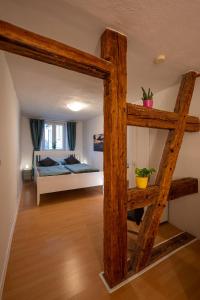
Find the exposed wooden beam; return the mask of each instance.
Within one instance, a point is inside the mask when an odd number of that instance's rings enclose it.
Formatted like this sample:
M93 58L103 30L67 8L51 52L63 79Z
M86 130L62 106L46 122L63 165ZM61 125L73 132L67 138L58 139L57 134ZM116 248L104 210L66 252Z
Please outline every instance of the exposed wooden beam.
M153 263L169 254L170 253L189 243L190 242L196 238L190 234L186 232L183 232L153 247L152 253L149 261L148 264L149 265L153 264Z
M110 73L112 66L111 62L105 60L101 58L96 57L92 55L51 39L42 36L29 31L6 22L0 20L0 49L23 56L51 64L74 71L95 77L103 79L107 77Z
M151 256L151 253L156 235L158 230L161 217L165 206L167 201L172 179L173 174L182 142L186 125L186 119L189 109L195 84L196 74L195 72L189 72L183 76L179 90L174 112L179 114L179 116L175 129L169 131L167 140L165 145L156 180L155 184L159 186L159 194L157 198L155 203L149 206L148 207L141 225L138 236L135 256L132 261L133 265L133 269L137 272L144 268L147 264Z
M186 232L182 232L154 246L152 250L151 256L147 264L147 266L149 266L173 252L193 241L196 240L194 236ZM128 277L132 276L136 273L135 271L131 269L131 262L129 258L128 261L128 268L129 272L128 273ZM132 249L129 249L131 252L133 256L135 255L136 247L132 246Z
M168 197L168 201L171 200L172 200L185 196L196 193L198 193L198 180L197 178L193 178L187 177L189 178L185 178L174 180L172 182Z
M137 126L141 127L145 127L163 129L174 129L177 125L178 120L179 116L177 112L172 112L164 111L156 109L149 109L142 106L129 103L127 103L127 125ZM186 127L185 131L192 132L196 132L200 131L200 121L198 117L191 116L187 116L186 123Z
M127 81L127 66L126 62L127 44L127 40L125 36L111 30L107 29L102 36L101 41L102 58L110 61L113 65L113 69L108 79L104 80L104 276L110 287L112 287L123 280L126 276L127 272L127 177L127 136L126 103Z
M131 210L138 208L141 208L150 205L155 202L157 195L158 197L159 190L159 186L157 186L153 185L155 186L150 186L143 190L143 189L134 188L128 189L128 193L127 208L128 211Z
M159 190L159 186L158 186L152 185L154 186L150 186L146 189L142 190L143 189L134 188L128 189L128 198L127 207L128 211L134 209L144 207L153 204L156 200L158 196ZM194 178L185 178L181 179L173 180L170 189L168 197L168 201L171 200L186 196L191 194L198 193L198 179Z

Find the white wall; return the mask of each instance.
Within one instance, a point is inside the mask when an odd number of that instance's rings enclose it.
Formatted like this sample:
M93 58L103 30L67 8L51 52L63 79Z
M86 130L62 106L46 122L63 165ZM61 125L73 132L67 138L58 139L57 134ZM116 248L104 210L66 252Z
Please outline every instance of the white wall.
M145 167L149 167L149 129L147 128L142 128L138 127L128 126L127 129L127 160L129 167L128 171L129 187L134 187L135 185L135 168L137 167L141 168Z
M20 113L18 101L5 57L3 52L0 50L0 142L1 140L0 149L0 297L1 299L2 285L4 280L5 274L9 253L9 249L13 233L15 220L18 208L18 202L21 190L21 179L19 166L20 162L19 139L19 133Z
M146 167L154 167L155 163L154 162L150 163L150 133L149 135L150 130L147 128L142 128L138 127L128 126L127 129L127 162L129 166L127 170L127 177L129 181L129 187L135 187L135 168L137 167L141 168ZM103 115L101 115L83 122L83 156L85 160L90 164L102 170L103 170L103 152L97 152L93 150L93 135L103 133ZM168 208L167 206L161 219L161 223L168 220Z
M32 165L32 153L33 149L31 137L30 127L29 123L29 119L23 116L22 115L20 124L21 136L21 169L25 169L25 168L27 164L30 169Z
M103 132L103 116L101 115L96 117L89 120L83 122L83 157L86 162L99 169L99 170L103 170L103 152L97 152L93 150L93 135L96 134L102 134Z
M31 137L29 120L27 117L23 116L21 118L21 128L20 126L21 134L21 169L24 169L27 164L30 168L32 165L32 152L33 150ZM76 151L82 155L83 149L82 150L83 144L83 140L82 133L83 131L82 127L82 123L80 120L78 123L77 121L76 132L76 146L75 151ZM67 136L66 139L66 150L69 150L67 139Z
M136 166L141 167L149 166L149 129L136 127L128 126L127 131L127 162L129 166L128 172L129 186L131 187L135 185L135 179L134 170ZM90 164L96 167L101 170L103 170L103 152L97 152L93 150L93 135L103 133L103 115L100 115L84 122L83 123L83 156L86 161Z
M169 207L169 222L180 228L189 232L200 238L200 197L198 193L190 196L183 197L170 202ZM197 177L200 181L200 133L185 133L174 175L174 178L190 177ZM150 163L158 166L162 154L162 150L167 136L167 131L151 129L150 132ZM155 97L155 106L160 109L173 111L178 91L179 85L174 86L156 94ZM200 116L200 104L199 100L200 88L200 82L197 78L195 89L190 108L190 114Z

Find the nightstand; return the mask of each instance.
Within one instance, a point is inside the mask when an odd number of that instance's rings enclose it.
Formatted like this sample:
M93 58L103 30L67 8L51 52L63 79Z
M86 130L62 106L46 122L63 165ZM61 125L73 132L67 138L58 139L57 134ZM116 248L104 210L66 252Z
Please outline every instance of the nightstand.
M24 169L22 172L22 178L24 182L31 181L32 179L32 170L28 169Z

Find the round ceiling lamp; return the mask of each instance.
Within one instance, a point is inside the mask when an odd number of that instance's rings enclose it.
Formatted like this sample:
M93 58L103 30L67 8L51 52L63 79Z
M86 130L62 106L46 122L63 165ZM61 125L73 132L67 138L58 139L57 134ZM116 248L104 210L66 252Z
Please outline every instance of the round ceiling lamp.
M88 105L84 104L86 103L75 101L72 102L67 104L67 108L71 110L71 111L75 111L75 112L79 111L83 109Z

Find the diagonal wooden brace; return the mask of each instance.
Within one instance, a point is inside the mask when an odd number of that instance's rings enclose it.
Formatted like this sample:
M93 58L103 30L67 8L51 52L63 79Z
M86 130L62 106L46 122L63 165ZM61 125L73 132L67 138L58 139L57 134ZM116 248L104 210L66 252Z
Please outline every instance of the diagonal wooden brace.
M144 268L147 265L150 258L155 238L158 231L159 226L161 217L168 198L168 194L170 189L173 173L175 168L183 137L186 125L186 119L189 109L194 88L196 76L196 72L189 72L183 76L175 106L174 112L178 113L179 117L175 129L169 131L168 137L165 145L156 180L155 184L159 186L159 191L157 199L153 205L149 206L146 213L140 229L137 241L135 254L131 261L132 267L135 272L137 272Z

